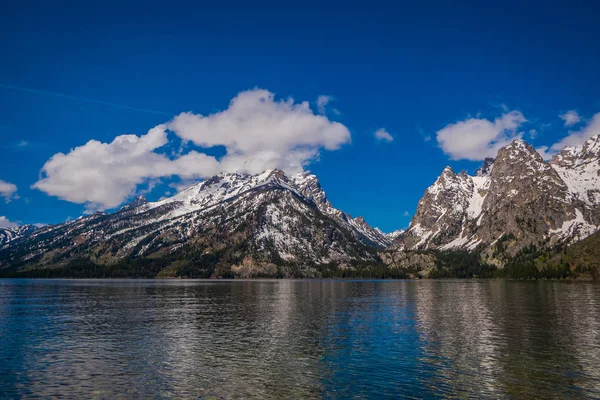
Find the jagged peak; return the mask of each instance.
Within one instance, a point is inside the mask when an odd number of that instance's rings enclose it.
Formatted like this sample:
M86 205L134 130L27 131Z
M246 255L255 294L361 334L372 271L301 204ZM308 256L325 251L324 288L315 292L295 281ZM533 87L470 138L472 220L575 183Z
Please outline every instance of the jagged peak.
M565 153L578 153L594 151L600 151L600 134L596 134L588 139L582 144L577 146L568 146L563 149L558 155Z
M365 217L359 216L357 216L354 220L359 223L364 224L366 222L364 218Z
M148 203L147 199L142 195L138 195L131 201L123 206L119 211L124 211L133 209L140 206Z
M299 184L312 184L321 186L317 176L308 171L304 171L296 174L292 176L292 180L296 183Z
M527 142L520 138L513 140L510 144L506 145L499 149L495 162L503 160L507 158L510 160L529 159L535 159L535 160L545 164L545 162L542 157L537 150Z
M591 137L582 144L577 146L567 146L550 160L550 164L566 167L572 167L592 162L600 161L600 133Z
M265 176L267 179L273 177L281 178L287 180L288 178L286 174L283 170L275 168L271 169L269 169L265 170L262 174L256 174L259 176Z
M442 172L436 180L434 184L441 184L447 180L453 180L455 179L457 175L456 174L450 166L446 166Z
M475 173L475 176L482 177L486 177L491 175L491 173L495 159L494 158L486 157L483 164Z

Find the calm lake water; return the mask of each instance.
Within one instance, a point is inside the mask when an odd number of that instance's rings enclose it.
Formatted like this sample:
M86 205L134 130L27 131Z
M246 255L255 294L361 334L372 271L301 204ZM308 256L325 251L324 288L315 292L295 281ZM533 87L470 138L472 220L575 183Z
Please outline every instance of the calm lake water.
M294 281L0 280L0 398L210 398L227 399L326 398L330 399L433 398L600 398L600 284L581 282L444 281Z

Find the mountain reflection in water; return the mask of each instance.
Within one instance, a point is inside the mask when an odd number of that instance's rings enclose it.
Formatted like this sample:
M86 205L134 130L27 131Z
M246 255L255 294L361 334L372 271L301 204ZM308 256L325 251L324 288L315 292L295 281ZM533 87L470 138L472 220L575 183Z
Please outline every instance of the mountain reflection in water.
M581 282L457 281L326 281L56 280L0 280L0 398L42 397L89 398L295 398L383 398L387 397L586 398L600 398L600 284Z

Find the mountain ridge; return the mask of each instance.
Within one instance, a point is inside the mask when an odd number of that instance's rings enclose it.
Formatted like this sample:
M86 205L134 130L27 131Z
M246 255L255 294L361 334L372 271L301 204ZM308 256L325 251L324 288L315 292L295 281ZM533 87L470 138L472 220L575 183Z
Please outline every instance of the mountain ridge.
M213 261L238 269L273 268L276 263L298 263L305 267L332 262L375 262L377 258L374 246L382 249L392 241L372 228L360 217L354 218L332 207L315 177L303 175L290 178L281 170L268 170L260 174L253 175L241 173L219 174L168 198L153 203L139 197L113 214L99 213L54 226L46 227L20 238L0 250L0 267L29 266L57 267L80 257L105 265L114 264L130 258L163 257L174 252L184 252L196 254L218 254ZM311 185L304 185L308 179Z

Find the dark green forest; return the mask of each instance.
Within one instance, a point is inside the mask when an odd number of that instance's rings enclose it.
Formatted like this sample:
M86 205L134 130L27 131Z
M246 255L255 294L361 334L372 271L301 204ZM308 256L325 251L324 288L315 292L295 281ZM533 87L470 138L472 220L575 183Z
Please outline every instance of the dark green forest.
M550 249L542 249L531 246L523 249L507 261L503 268L484 263L479 253L463 251L425 251L420 253L433 255L436 261L435 267L426 277L436 279L462 278L553 279L600 279L600 234L597 233L571 246L560 245ZM164 257L126 258L115 264L107 265L99 265L86 258L74 259L64 266L49 268L36 268L31 266L17 270L0 269L0 277L9 278L231 278L239 277L232 269L233 264L240 261L238 257L231 256L231 250L205 254L197 250L187 249ZM364 279L403 279L420 277L418 266L406 268L389 267L380 262L357 262L349 264L331 263L319 265L308 265L297 263L291 263L278 259L267 272L257 271L250 278L331 278Z

